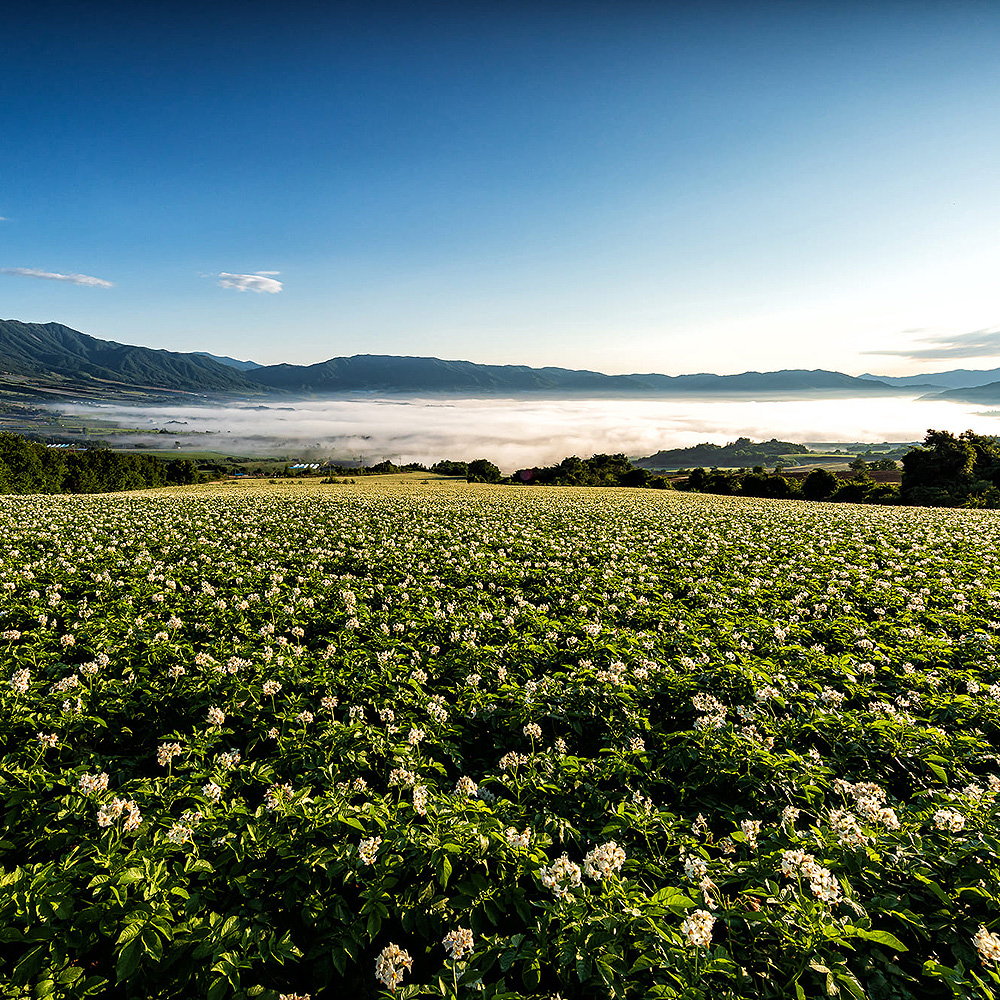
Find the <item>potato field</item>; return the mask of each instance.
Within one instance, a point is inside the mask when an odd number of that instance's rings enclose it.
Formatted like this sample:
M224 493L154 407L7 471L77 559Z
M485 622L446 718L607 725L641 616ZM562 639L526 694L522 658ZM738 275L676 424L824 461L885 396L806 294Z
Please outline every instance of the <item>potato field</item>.
M1000 518L992 512L825 505L612 489L363 484L319 487L224 485L131 495L1 498L0 557L0 992L10 998L467 998L993 998L1000 993L1000 659Z

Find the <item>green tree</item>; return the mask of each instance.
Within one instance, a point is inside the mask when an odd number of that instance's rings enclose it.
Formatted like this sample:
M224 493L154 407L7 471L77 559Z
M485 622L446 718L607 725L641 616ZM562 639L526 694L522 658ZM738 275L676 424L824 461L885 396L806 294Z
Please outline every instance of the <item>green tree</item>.
M468 463L467 478L467 482L480 483L500 483L502 476L500 470L496 465L485 459L478 459Z
M930 429L922 445L911 449L903 458L901 497L905 504L954 506L963 502L967 497L974 480L973 474L976 461L976 448L967 438L959 438L949 432Z
M816 468L809 473L802 485L802 494L806 499L816 501L828 500L836 494L841 484L837 476L827 469L821 468Z

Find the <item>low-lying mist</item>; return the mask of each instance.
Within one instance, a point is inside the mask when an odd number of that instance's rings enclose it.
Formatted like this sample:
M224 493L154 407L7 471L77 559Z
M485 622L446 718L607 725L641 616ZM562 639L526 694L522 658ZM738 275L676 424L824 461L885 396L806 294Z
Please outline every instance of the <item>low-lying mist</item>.
M739 436L800 442L835 441L912 441L922 439L928 428L998 433L998 418L963 404L898 397L755 400L727 398L647 399L374 397L357 396L286 401L271 405L58 405L56 409L103 420L130 432L111 436L116 445L140 444L170 449L217 451L237 455L297 457L303 460L377 463L386 458L398 463L486 457L505 470L553 463L566 456L624 452L632 458L707 441L722 444Z

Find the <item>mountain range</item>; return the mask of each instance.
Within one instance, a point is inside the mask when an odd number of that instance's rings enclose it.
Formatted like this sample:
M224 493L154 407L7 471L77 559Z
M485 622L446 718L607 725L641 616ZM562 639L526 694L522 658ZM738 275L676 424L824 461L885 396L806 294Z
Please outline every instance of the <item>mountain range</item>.
M801 393L837 394L846 396L924 392L943 398L966 399L961 393L977 392L976 402L1000 402L1000 369L981 372L949 372L903 379L868 375L856 377L833 371L796 369L723 375L705 373L674 376L654 373L619 375L552 367L502 366L433 358L372 355L337 357L312 365L263 365L202 352L173 352L101 340L58 323L32 323L0 319L0 390L83 396L217 395L330 394L354 391L476 394L533 393L629 396Z

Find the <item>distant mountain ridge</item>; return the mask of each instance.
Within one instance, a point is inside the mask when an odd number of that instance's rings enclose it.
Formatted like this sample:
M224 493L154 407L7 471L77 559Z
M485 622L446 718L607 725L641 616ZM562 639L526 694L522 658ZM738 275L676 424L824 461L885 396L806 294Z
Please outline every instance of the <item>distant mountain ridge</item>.
M948 390L937 394L933 398L946 401L982 404L995 404L1000 403L1000 380L981 385L962 387Z
M16 376L45 377L54 375L69 380L97 380L113 384L199 392L245 390L248 386L241 374L211 359L198 355L125 345L92 337L58 323L37 324L10 320L0 320L0 372Z
M15 320L0 320L0 375L31 379L63 379L66 392L97 386L111 394L120 387L201 394L326 394L356 391L427 393L536 393L634 396L791 393L892 394L905 391L880 381L826 370L792 369L724 375L705 373L673 376L656 373L609 375L594 371L515 365L483 365L467 361L380 355L337 357L312 365L281 364L265 366L201 352L190 353L166 351L102 340L57 323L27 323Z
M219 356L203 351L192 352L198 356L209 358L228 367L231 367L241 371L246 371L256 369L263 366L253 361L244 361L235 359L225 356Z
M337 358L308 366L282 364L263 367L246 373L248 379L260 385L293 392L398 391L573 392L639 394L698 392L752 392L812 390L872 392L889 390L883 384L823 370L785 370L777 372L748 372L734 375L698 374L674 376L655 374L608 375L594 371L544 367L482 365L470 362L423 357L357 355Z
M959 369L942 372L908 376L886 376L867 374L860 375L860 379L879 381L891 385L919 388L957 389L981 386L1000 381L1000 368L988 370L979 370Z

